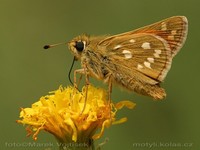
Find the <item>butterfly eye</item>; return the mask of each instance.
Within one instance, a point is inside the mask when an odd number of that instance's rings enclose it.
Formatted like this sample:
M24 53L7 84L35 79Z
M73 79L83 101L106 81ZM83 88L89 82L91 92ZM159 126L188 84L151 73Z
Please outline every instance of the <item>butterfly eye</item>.
M76 42L75 46L74 47L78 50L76 51L82 52L85 46L83 41L78 41L80 42Z

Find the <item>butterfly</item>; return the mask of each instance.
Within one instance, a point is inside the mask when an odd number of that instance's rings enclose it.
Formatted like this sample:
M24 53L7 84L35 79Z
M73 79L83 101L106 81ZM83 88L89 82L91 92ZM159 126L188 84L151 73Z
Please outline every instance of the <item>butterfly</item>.
M75 70L75 77L77 72L78 73L84 74L90 77L93 77L99 80L103 80L104 82L109 84L110 90L111 92L112 84L115 83L131 91L133 91L142 95L149 96L156 100L162 99L166 97L166 92L160 85L164 80L171 66L173 57L177 54L183 45L185 41L187 36L188 26L188 22L186 16L173 16L150 25L131 31L115 35L91 36L84 34L76 37L67 43L70 50L76 59L81 61L82 69Z

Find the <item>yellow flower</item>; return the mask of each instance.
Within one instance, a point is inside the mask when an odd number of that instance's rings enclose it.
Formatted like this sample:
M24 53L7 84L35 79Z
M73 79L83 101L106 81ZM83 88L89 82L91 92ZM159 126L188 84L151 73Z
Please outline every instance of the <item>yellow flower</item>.
M107 93L104 89L96 88L89 84L87 91L87 97L86 104L84 107L85 101L86 91L86 87L83 87L82 92L79 91L73 87L69 87L65 88L61 87L57 90L53 92L50 92L50 95L47 95L40 98L40 100L34 103L31 108L22 108L20 114L21 120L17 120L18 123L24 124L28 126L29 135L33 133L33 139L36 140L38 134L42 129L54 135L59 141L64 143L77 142L87 143L93 140L97 139L101 137L104 131L105 127L108 127L112 124L122 123L126 121L126 118L121 118L120 120L116 120L116 114L118 110L125 106L131 109L136 105L129 101L122 101L116 104L109 104L107 98ZM97 129L100 129L100 133L96 134Z

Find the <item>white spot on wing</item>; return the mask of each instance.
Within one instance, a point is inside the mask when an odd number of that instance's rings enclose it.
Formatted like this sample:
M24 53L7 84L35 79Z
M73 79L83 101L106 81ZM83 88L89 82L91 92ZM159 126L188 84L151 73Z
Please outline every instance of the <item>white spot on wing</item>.
M161 50L156 50L158 49L154 50L155 51L154 56L157 58L159 58L161 53Z
M133 39L130 39L129 41L130 43L134 43L137 42Z
M171 36L168 36L168 40L174 40L174 36L173 35L169 35Z
M173 35L177 34L177 30L172 30L171 33Z
M154 63L154 58L147 58L147 59L150 63Z
M121 47L121 45L117 45L113 48L116 49L117 49Z
M150 44L149 42L144 42L141 47L144 49L151 49Z
M155 53L154 52L154 56L157 58L161 57L158 55L160 54Z
M161 54L161 50L156 50L158 49L154 50L156 53Z
M131 52L127 50L123 50L122 54L123 53L125 57L125 58L130 59L128 58L132 58L132 56Z
M146 67L151 69L151 65L150 62L146 62L145 60L144 64Z
M139 69L139 70L143 68L143 66L139 64L137 65L137 69Z

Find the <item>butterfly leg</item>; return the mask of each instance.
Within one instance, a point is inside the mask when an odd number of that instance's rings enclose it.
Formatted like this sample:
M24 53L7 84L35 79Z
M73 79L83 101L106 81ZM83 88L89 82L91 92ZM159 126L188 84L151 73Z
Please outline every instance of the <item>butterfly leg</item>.
M83 76L83 74L80 74L80 75L79 79L77 83L77 88L79 86Z
M81 76L80 76L78 84L79 84L82 78L82 75L85 75L86 76L85 81L86 81L85 92L85 97L83 109L82 108L81 115L84 111L86 106L87 99L88 89L89 82L89 78L86 67L82 67L84 68L76 70L74 72L74 85L76 89L78 88L77 84L77 80L76 77L78 72Z
M108 103L110 104L111 103L111 99L112 87L112 82L113 78L112 80L113 77L111 73L109 73L108 75L107 73L106 79L105 77L104 83L108 83Z
M74 86L77 90L78 89L77 80L76 76L77 78L77 74L80 74L81 75L79 79L78 84L79 84L82 77L83 74L84 76L85 72L83 68L82 69L78 69L74 71Z
M111 99L112 87L112 81L111 76L109 76L108 83L108 99L109 105L111 103Z
M108 84L108 103L110 111L109 109L110 113L109 114L110 120L110 125L112 122L112 115L111 117L112 113L111 115L112 109L111 100L112 86L112 74L109 74L107 77L106 81Z

